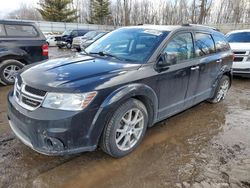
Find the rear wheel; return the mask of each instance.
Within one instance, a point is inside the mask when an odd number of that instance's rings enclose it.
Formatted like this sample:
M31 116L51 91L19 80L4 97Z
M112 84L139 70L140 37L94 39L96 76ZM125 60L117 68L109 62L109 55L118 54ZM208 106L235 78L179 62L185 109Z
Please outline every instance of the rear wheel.
M18 60L10 59L9 60L5 60L1 63L0 64L0 78L3 84L7 85L11 85L14 84L16 75L17 75L18 71L22 69L24 65L19 61Z
M130 99L118 108L114 113L112 117L106 126L103 132L101 140L101 147L103 151L110 155L114 157L122 157L128 154L134 150L138 146L142 140L146 131L148 120L148 114L146 108L143 103L135 99Z
M225 99L226 96L230 87L231 82L229 77L227 75L223 75L223 76L220 81L216 89L214 96L210 99L208 101L212 103L218 103Z

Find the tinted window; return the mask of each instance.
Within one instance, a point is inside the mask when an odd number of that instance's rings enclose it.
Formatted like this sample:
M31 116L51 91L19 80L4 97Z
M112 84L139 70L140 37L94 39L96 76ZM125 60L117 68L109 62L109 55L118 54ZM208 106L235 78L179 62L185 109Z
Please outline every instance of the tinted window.
M210 34L200 33L196 33L196 43L195 41L196 47L196 55L201 56L208 55L214 53L215 53L215 45L213 40Z
M0 24L0 36L5 36L6 35L3 25Z
M167 36L168 32L158 31L158 30L131 28L122 28L109 33L105 35L99 39L87 48L86 47L86 52L90 53L94 53L103 52L114 55L119 58L122 59L133 62L137 62L144 63L153 53L156 47L161 43L163 39Z
M219 35L215 35L213 36L215 43L217 53L218 52L226 51L230 49L229 45L225 38L223 37L225 36Z
M250 32L242 32L238 33L234 33L230 34L227 36L227 40L231 43L239 42L240 43L250 43Z
M8 36L15 36L26 37L24 36L29 37L34 37L38 35L34 27L33 26L23 25L5 25L6 31Z
M181 33L183 34L179 34L173 37L164 50L167 54L175 58L177 62L177 63L181 61L190 59L194 57L194 49L192 35L191 33Z

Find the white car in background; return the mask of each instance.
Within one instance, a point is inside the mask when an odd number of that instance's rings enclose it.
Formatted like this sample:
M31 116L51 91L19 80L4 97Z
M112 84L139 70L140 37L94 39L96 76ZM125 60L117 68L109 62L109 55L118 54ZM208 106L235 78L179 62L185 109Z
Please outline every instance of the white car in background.
M250 29L248 30L239 30L233 31L227 34L226 36L229 43L233 52L234 52L235 56L233 64L233 71L234 75L244 76L246 77L250 77Z

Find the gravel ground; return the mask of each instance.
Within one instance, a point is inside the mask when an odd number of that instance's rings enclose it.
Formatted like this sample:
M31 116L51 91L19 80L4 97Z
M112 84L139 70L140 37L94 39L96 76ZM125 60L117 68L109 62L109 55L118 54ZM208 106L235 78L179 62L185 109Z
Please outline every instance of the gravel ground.
M135 152L121 159L114 159L108 156L99 150L89 153L60 157L50 157L39 154L28 148L15 138L9 127L6 116L6 96L11 87L0 87L0 187L78 187L91 188L95 187L108 188L129 188L133 187L137 188L178 187L192 187L197 188L216 187L220 188L227 187L237 187L250 188L250 182L250 79L235 78L231 89L225 101L219 104L214 105L206 103L202 103L186 111L159 123L148 131L144 140ZM72 55L76 53L69 50L59 50L56 48L50 48L50 58Z

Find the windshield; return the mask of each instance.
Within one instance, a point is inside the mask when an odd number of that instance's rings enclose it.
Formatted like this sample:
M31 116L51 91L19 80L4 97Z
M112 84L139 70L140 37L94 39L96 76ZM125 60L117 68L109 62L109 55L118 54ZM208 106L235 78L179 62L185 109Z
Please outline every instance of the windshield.
M95 31L89 31L91 32L87 32L83 37L84 38L91 39L97 35L98 33Z
M65 36L66 35L70 35L72 31L73 30L65 30L62 35Z
M250 32L242 32L238 33L233 33L228 35L227 38L229 43L238 43L236 42L241 43L250 43Z
M110 54L118 58L123 59L127 61L144 63L152 54L156 48L168 34L168 32L155 30L136 28L122 28L107 34L99 39L88 47L87 47L85 51L90 54L98 54L100 51L106 54Z
M99 33L98 35L93 38L93 40L96 40L100 38L106 34L107 33Z

